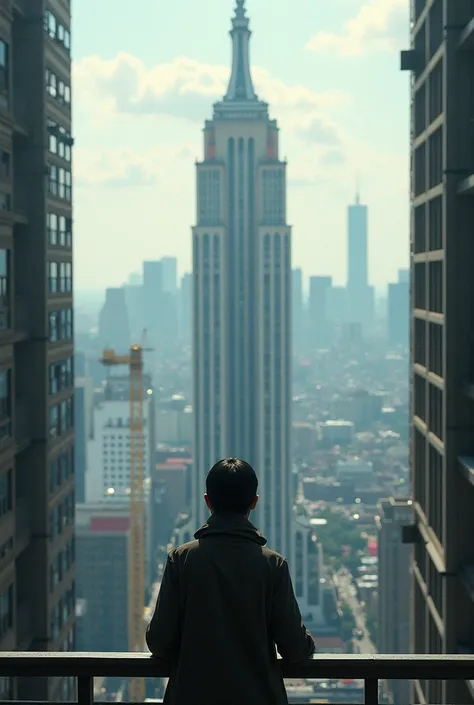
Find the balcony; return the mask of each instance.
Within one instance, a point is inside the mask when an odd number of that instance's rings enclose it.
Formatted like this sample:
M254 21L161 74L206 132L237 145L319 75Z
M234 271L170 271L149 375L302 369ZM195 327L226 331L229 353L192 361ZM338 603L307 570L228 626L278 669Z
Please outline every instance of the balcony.
M328 655L324 654L298 666L280 661L282 674L285 678L298 679L330 678L335 679L363 679L365 684L364 705L379 705L379 682L387 680L465 680L474 696L472 677L474 673L474 655ZM169 674L159 667L148 654L135 653L101 653L3 652L0 658L0 677L73 677L77 679L77 705L94 705L94 677L137 678L152 678L165 677ZM21 705L21 701L11 701L9 705Z

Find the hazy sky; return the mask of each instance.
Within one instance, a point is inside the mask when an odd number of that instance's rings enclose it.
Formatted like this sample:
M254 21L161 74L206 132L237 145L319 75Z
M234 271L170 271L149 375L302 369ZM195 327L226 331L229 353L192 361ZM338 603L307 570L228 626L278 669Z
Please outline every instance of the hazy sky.
M73 0L73 16L75 175L75 282L78 289L120 285L131 271L139 271L142 260L177 255L181 272L191 269L191 227L195 218L195 158L201 158L203 121L212 116L212 103L223 95L230 68L230 21L235 0ZM341 284L346 278L346 205L353 200L358 173L363 201L369 205L370 279L377 285L396 279L396 270L408 264L409 212L408 204L409 76L399 71L399 50L408 47L408 0L247 0L252 30L252 59L254 79L259 97L269 102L271 115L280 122L282 155L288 158L288 218L293 227L293 263L309 274L330 274Z

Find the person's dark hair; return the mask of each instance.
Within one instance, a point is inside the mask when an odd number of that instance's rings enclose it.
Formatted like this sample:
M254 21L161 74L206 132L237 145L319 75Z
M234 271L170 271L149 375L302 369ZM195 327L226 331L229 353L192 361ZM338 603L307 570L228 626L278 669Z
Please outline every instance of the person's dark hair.
M258 480L255 472L251 465L243 460L235 458L227 458L219 461L211 468L206 479L206 491L212 508L215 513L224 513L247 514L257 494Z

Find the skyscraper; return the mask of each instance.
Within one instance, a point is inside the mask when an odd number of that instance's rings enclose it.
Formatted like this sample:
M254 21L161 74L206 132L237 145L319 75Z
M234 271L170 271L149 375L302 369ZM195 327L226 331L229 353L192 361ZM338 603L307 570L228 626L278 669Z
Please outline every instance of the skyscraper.
M332 278L328 276L311 276L310 281L308 307L308 324L307 328L309 339L309 345L313 348L322 348L330 344L331 330L329 325L328 312L328 293L332 286Z
M374 292L368 281L368 207L360 203L360 196L357 192L355 203L348 206L348 278L347 282L348 302L348 314L350 323L360 323L364 333L370 332L373 324L374 312Z
M1 163L0 212L2 238L0 252L0 343L2 362L0 373L1 417L0 511L1 527L0 603L2 607L0 650L74 650L75 598L74 540L74 458L72 272L72 175L70 17L69 2L15 1L0 3L0 101ZM74 678L19 679L17 684L4 677L0 678L0 699L74 700L75 694Z
M390 283L388 289L388 340L390 344L407 346L409 342L410 316L410 286L404 275L405 270L399 270L399 281L395 283Z
M472 579L474 522L474 404L471 385L474 378L472 334L474 293L472 272L474 207L474 166L472 158L472 107L466 96L470 95L474 63L472 49L474 10L473 3L420 0L412 5L411 50L402 53L402 68L411 71L411 162L412 234L411 238L412 322L411 378L412 400L412 489L416 526L412 566L414 601L413 652L456 654L472 648L474 608ZM465 681L415 681L414 703L469 703L473 700Z
M277 122L269 118L268 105L257 98L251 78L249 55L250 30L244 0L237 0L231 31L233 54L231 77L225 98L214 105L213 118L204 124L204 159L197 164L197 223L193 230L195 471L193 481L194 519L197 524L206 517L202 496L206 472L218 458L238 455L252 462L259 471L261 500L258 507L256 520L276 548L289 556L289 527L292 508L290 432L291 427L291 230L286 221L286 163L279 159Z
M302 269L298 268L292 270L292 336L293 350L294 354L302 354L304 346L304 328L305 330L304 312L305 308L303 298L303 274Z

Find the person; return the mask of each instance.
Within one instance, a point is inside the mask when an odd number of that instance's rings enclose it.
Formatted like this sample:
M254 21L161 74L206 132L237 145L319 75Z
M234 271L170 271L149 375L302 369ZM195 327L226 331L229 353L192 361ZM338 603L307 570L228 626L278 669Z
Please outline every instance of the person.
M277 658L276 648L286 662L300 663L311 657L315 649L314 641L303 622L295 596L287 562L282 556L266 547L266 538L249 522L249 512L256 508L258 481L254 469L245 461L233 457L217 462L207 474L205 502L212 515L195 534L195 540L171 550L164 571L155 610L146 632L146 640L152 655L166 665L170 675L164 698L164 705L286 705L288 701Z

